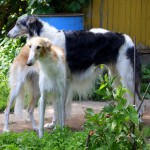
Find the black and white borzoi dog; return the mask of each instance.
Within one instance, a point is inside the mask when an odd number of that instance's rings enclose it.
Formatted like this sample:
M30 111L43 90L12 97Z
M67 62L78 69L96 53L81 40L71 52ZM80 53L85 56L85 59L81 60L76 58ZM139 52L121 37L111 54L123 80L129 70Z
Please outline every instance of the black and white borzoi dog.
M134 82L133 78L134 50L134 43L128 35L108 31L108 30L98 28L85 31L69 31L67 32L58 30L54 27L43 21L34 16L24 15L18 19L14 28L7 35L12 38L26 34L30 38L34 36L47 37L51 42L51 43L60 47L64 50L66 57L66 67L67 71L66 82L66 99L64 100L66 112L66 116L69 116L70 114L71 105L73 93L76 92L80 95L85 96L89 93L98 74L97 70L94 69L98 64L104 64L108 67L110 76L117 76L117 77L114 83L114 87L116 87L122 82L123 86L127 88L132 94L127 93L126 95L129 104L133 104ZM136 77L136 81L137 85L135 90L136 94L136 105L139 106L139 94L140 72L140 64L138 54L137 59L136 71L137 69Z

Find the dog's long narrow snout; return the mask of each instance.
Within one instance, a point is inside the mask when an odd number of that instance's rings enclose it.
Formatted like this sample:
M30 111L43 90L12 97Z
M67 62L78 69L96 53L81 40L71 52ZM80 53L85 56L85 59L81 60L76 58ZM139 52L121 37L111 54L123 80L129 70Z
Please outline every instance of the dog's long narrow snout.
M34 65L35 61L35 54L34 50L30 49L30 51L28 59L26 64L29 66L30 66Z
M15 25L8 33L7 36L10 38L15 38L21 35L26 34L27 30L27 29L22 27L22 28Z
M18 36L18 33L13 30L15 29L13 29L9 31L7 35L7 37L12 38L14 38Z
M12 38L16 37L18 34L18 30L17 32L16 27L13 28L8 32L7 37Z
M29 66L35 65L34 64L36 60L36 54L34 50L34 48L30 48L29 56L26 64Z
M35 58L31 58L29 57L26 64L28 65L26 66L30 66L34 65L35 60L33 59Z

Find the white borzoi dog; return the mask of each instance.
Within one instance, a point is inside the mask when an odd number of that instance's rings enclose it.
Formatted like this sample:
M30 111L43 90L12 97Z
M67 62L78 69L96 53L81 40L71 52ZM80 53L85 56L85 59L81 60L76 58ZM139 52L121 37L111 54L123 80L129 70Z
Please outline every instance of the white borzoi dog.
M43 135L44 120L45 108L46 101L52 98L53 97L52 101L54 102L54 107L55 111L54 112L57 119L58 117L58 122L61 126L65 125L60 123L64 123L64 120L62 120L64 117L64 94L66 73L64 51L61 49L55 46L51 45L51 44L48 39L40 37L35 37L33 38L27 42L27 45L29 45L30 49L29 57L27 63L28 67L34 65L38 60L40 70L39 77L39 86L41 95L40 98L39 108L40 112L39 127L39 137L42 137Z
M80 95L86 96L92 88L98 73L94 68L100 64L104 64L108 67L110 76L117 76L117 77L114 83L114 87L118 86L121 80L124 87L126 87L132 94L127 93L126 96L130 104L133 104L134 83L133 76L134 52L134 43L128 35L113 32L103 29L98 28L85 31L71 31L65 32L67 31L58 30L54 27L43 21L42 21L35 16L24 15L18 19L14 28L7 35L12 38L22 35L27 34L29 39L34 36L47 37L51 42L51 43L60 47L64 50L66 58L66 66L67 72L66 81L67 79L66 92L67 94L65 102L66 116L70 116L72 97L74 92L76 92ZM135 90L136 98L136 105L139 106L139 94L140 72L140 64L139 57L137 54L136 75L136 81L137 85Z
M35 65L31 67L28 67L26 64L29 54L29 47L27 46L23 46L18 56L16 57L15 58L10 68L9 73L9 80L10 92L7 107L5 110L5 117L4 124L4 128L3 130L8 132L9 130L8 125L9 121L9 117L10 109L14 101L16 100L15 107L15 115L21 118L23 117L23 110L25 98L26 94L28 94L30 98L30 102L28 110L29 114L29 118L31 119L32 127L35 131L37 129L33 114L35 105L36 105L40 95L38 83L39 78L38 71L39 73L39 68L37 63L35 63Z

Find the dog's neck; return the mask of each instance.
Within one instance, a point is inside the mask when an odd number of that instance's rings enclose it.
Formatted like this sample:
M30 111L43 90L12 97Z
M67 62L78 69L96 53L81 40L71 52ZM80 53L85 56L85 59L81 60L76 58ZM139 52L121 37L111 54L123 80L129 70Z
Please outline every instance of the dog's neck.
M43 57L39 57L38 60L39 67L41 71L49 76L53 77L53 76L55 77L60 75L58 75L61 68L62 69L64 70L64 61L58 56L53 55L55 54L45 53L47 54Z
M37 33L36 29L33 34L33 35L28 34L27 36L27 40L29 40L33 37L40 36L40 37L44 37L49 39L53 45L56 45L63 49L65 52L65 47L66 49L65 44L66 46L65 41L65 35L63 31L61 30L59 30L45 22L40 20L40 22L41 22L43 26L42 27L38 33Z
M43 26L40 32L40 36L39 34L40 37L45 37L49 39L53 45L56 45L60 47L65 50L65 35L63 31L61 29L61 31L52 26L51 27L48 23L40 21L43 23Z

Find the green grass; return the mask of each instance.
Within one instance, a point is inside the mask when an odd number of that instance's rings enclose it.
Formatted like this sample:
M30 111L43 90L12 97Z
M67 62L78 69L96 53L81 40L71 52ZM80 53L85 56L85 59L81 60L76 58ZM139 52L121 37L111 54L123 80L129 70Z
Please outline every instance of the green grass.
M4 133L0 135L0 149L5 150L28 150L50 150L84 150L85 148L86 139L87 135L87 132L84 131L80 132L74 132L70 130L70 129L66 127L62 129L61 129L58 127L50 133L46 132L45 133L43 137L44 138L39 139L36 132L31 131L27 131L20 133L14 133L12 132L8 133Z

